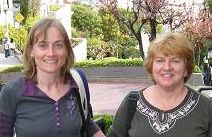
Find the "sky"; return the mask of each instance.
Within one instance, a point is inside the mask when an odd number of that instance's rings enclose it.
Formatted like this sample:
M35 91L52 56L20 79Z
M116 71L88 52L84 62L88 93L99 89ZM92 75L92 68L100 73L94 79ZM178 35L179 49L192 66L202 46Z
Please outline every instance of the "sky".
M169 0L169 2L171 2L178 3L178 4L186 2L186 4L189 4L187 5L194 3L192 2L197 3L203 3L204 0ZM129 3L130 0L118 0L118 2L120 6L121 7L125 7L126 8Z
M118 0L119 6L125 8L126 8L129 2L127 1L129 0Z

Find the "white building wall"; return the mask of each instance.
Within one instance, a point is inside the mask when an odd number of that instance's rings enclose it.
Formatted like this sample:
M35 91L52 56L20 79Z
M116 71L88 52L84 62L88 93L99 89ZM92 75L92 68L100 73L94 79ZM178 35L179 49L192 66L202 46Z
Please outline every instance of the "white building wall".
M57 11L55 17L56 15L56 18L60 20L65 28L67 32L70 39L71 39L71 8L70 4L66 4Z
M63 4L63 0L41 0L40 15L42 17L50 17L58 19L61 21L67 32L70 39L71 39L71 5L69 4ZM54 12L49 11L49 6L52 5L57 5L61 7L60 9Z
M80 42L77 46L76 45L73 49L75 57L75 61L77 62L85 60L87 60L87 39L86 38L82 38L81 44Z
M50 0L41 0L40 7L40 16L43 17L48 16L48 7L49 3L47 2Z
M147 54L148 48L150 43L149 39L149 35L147 33L141 32L142 39L143 49L145 57Z
M13 10L13 4L12 0L8 0L8 4L10 5L7 5L7 0L0 0L0 10L1 8L0 15L0 25L7 25L5 24L13 25L14 27L14 23ZM6 16L4 11L4 10L6 10Z

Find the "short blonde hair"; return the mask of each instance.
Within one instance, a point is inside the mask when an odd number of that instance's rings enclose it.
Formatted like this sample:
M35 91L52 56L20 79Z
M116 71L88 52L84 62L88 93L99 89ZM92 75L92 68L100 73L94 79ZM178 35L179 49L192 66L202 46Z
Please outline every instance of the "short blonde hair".
M57 28L61 33L64 38L64 42L67 50L67 56L65 59L65 64L61 69L61 77L64 78L65 83L68 79L69 69L73 66L74 62L74 54L69 38L67 33L64 27L59 20L55 19L45 18L36 23L32 28L29 33L28 39L26 45L23 56L24 64L24 68L23 72L24 76L28 79L31 79L35 81L37 80L36 75L37 74L35 61L33 60L35 59L30 56L30 53L32 49L34 44L41 38L45 39L48 28L52 27L53 26Z
M144 61L144 66L147 72L152 76L152 67L153 61L156 56L161 53L165 55L176 55L180 57L185 61L185 65L187 70L187 75L184 79L184 82L188 82L187 81L190 77L193 71L194 67L194 49L192 45L189 41L186 36L180 33L165 33L161 35L153 40L148 48L147 56L146 57Z

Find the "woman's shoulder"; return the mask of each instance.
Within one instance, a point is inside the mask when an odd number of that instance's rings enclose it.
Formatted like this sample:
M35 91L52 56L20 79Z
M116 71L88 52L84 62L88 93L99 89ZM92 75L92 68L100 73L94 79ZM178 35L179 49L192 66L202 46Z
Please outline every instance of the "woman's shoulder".
M207 95L202 92L198 92L200 91L189 87L188 86L189 92L190 90L193 94L193 96L198 96L199 100L200 105L201 104L208 105L212 106L212 98L211 97Z
M23 77L19 77L15 79L9 81L4 84L1 90L2 94L5 92L8 92L10 94L14 94L15 91L17 93L21 91L23 80L24 82L24 78Z

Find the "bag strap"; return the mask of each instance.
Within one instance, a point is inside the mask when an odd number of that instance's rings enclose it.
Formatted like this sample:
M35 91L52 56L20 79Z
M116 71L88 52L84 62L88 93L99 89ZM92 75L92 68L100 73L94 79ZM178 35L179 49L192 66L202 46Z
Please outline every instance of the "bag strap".
M76 68L78 69L75 69L79 74L80 75L84 85L86 95L88 108L88 112L90 113L91 118L93 118L93 114L92 107L90 103L90 93L87 79L84 72L80 69Z
M129 102L127 108L127 112L126 127L126 137L130 137L129 136L128 132L131 127L131 122L133 118L134 114L136 110L137 105L137 101L139 97L139 95L138 91L132 91L129 93L128 100Z
M79 106L79 111L81 116L82 122L82 123L80 131L81 137L85 137L85 136L87 132L87 128L86 121L83 111L82 105L80 99L80 93L78 92L76 92L77 102Z
M84 118L87 119L88 113L88 105L86 93L85 88L87 86L84 86L85 82L84 84L85 79L83 82L83 77L81 77L81 76L77 70L75 69L70 69L70 72L72 76L76 82L79 88L80 99L81 105L83 110Z

